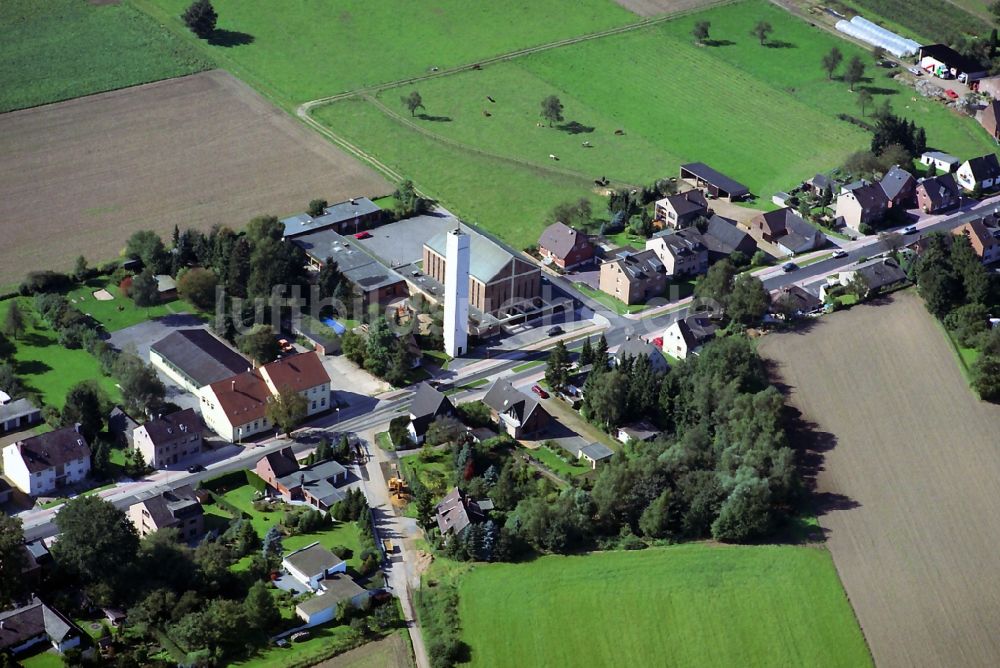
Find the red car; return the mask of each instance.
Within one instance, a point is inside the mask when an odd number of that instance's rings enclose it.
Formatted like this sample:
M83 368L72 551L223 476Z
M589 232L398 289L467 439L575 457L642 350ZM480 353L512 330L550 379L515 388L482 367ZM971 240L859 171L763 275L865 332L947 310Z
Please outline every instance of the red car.
M549 398L549 394L538 384L532 386L531 390L536 394L542 399L546 399Z
M354 235L355 238L360 240L365 239L371 238L372 235L369 232L365 231L364 232L360 232Z
M954 99L958 99L959 95L953 90L951 89L947 89L944 91L947 97L954 100Z

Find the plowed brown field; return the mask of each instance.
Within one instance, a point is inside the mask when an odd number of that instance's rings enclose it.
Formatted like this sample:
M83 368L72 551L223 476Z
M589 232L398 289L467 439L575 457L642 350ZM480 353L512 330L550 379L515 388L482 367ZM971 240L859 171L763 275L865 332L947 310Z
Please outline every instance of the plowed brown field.
M304 210L310 198L325 198L332 202L355 196L377 196L389 193L393 188L376 173L311 132L224 71L213 71L0 115L0 286L16 282L30 269L71 269L74 258L82 254L93 262L117 257L131 231L148 228L168 236L175 225L207 229L217 223L237 228L258 214L286 215Z
M878 666L1000 666L1000 550L997 546L1000 522L1000 407L980 402L967 385L945 336L913 291L898 293L883 305L865 305L819 319L810 333L768 335L760 345L761 353L776 362L778 374L790 390L790 400L815 427L824 450L817 479L818 498L822 504L819 520L849 596Z

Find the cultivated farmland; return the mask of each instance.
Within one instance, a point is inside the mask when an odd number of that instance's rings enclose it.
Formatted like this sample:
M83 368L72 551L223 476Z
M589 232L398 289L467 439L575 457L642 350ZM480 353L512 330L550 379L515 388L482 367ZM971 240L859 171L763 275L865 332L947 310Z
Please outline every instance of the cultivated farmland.
M117 257L131 231L148 228L168 236L175 225L207 229L216 224L239 228L256 214L289 214L303 210L310 199L320 197L333 201L357 195L382 195L393 189L381 177L314 135L225 72L215 71L0 116L0 219L5 241L0 247L0 286L17 281L29 270L47 268L68 270L79 253L93 262Z
M239 0L215 0L223 39L221 45L198 44L208 56L283 103L296 104L366 86L426 74L434 67L444 69L527 47L630 23L637 17L608 0L515 0L471 3L466 0L437 0L431 5L410 0L339 0L335 3L310 0L255 1ZM194 42L178 18L189 0L137 0L137 4Z
M817 484L821 506L819 523L828 535L828 545L878 666L987 666L1000 664L1000 638L996 633L996 611L1000 609L1000 591L995 582L1000 563L995 540L1000 533L1000 505L995 489L1000 476L1000 456L996 436L1000 423L1000 407L978 401L968 387L943 331L913 292L896 293L889 305L861 306L820 319L808 335L786 334L767 336L760 351L777 362L780 377L790 388L790 400L825 437Z
M588 195L601 175L619 184L645 184L676 173L681 162L701 160L746 183L765 201L773 192L787 189L816 172L840 165L849 153L868 147L869 133L836 117L839 112L860 116L856 98L841 81L830 81L819 65L822 56L836 44L848 58L857 54L870 63L870 54L769 4L754 0L686 16L655 26L567 46L470 71L382 91L374 95L339 102L314 110L316 119L402 174L413 175L419 185L459 214L478 222L520 249L536 238L547 212L558 202ZM990 150L989 138L972 119L959 116L884 75L881 69L865 84L876 97L890 100L896 111L926 126L929 144L959 155L972 155ZM565 121L553 128L539 125L539 100L556 93L565 107ZM690 35L695 20L710 19L714 46L696 47ZM762 47L747 31L761 17L776 27L769 47ZM427 108L412 117L399 98L418 89Z
M609 552L578 556L545 556L526 564L479 565L460 579L459 606L463 639L471 648L471 665L484 667L549 666L630 666L653 665L692 666L870 666L869 654L826 550L812 547L729 547L694 544L634 552Z
M210 66L188 43L179 39L151 18L127 3L99 3L80 0L3 0L0 8L0 112L23 108L187 74L206 69Z

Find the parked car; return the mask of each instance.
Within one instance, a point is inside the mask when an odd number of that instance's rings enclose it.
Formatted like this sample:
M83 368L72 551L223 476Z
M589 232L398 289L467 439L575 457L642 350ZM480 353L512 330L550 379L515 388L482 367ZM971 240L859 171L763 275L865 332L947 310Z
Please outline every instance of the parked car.
M371 238L372 236L369 232L365 231L357 233L354 236L355 238L361 240Z
M836 259L840 259L848 257L848 252L842 249L839 249L833 253L832 257Z
M783 264L781 268L786 273L796 270L798 268L796 264L792 262L788 262Z
M904 235L909 235L917 233L917 229L915 225L911 225L906 227L902 230Z
M546 399L549 398L549 395L540 385L536 384L532 386L531 390L542 399Z
M311 635L309 631L301 631L293 634L290 638L292 642L304 641L304 640L308 639Z
M557 325L548 329L547 332L548 336L557 336L564 333L563 327Z
M951 99L954 100L959 98L959 95L953 90L951 89L947 89L944 91L946 96Z
M200 464L194 464L196 465L189 466L186 470L190 473L196 473L201 472L206 470L204 466Z
M916 76L921 76L923 73L923 71L916 67L907 67L908 71L912 74Z
M289 340L283 338L279 338L278 342L281 352L285 353L294 352L294 347Z

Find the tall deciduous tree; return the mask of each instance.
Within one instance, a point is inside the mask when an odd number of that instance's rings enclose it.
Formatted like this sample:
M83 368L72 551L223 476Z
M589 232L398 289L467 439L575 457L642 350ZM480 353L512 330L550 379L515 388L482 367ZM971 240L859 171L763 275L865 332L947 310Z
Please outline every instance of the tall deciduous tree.
M3 332L17 340L20 335L25 331L26 327L25 318L16 299L10 301L7 312L4 319Z
M314 218L321 216L328 205L327 199L314 199L309 202L307 210L308 215Z
M844 73L844 81L849 84L849 89L853 92L856 84L861 81L864 76L865 68L864 63L859 56L855 55L849 60Z
M207 269L196 267L183 273L177 284L178 294L200 309L205 310L214 309L215 303L217 280L215 273Z
M226 288L231 296L242 298L247 297L247 286L250 278L252 249L250 242L245 238L240 237L233 245L226 270L222 275L226 277Z
M758 324L766 313L770 302L769 294L760 279L749 274L740 274L734 281L732 291L728 298L727 309L727 314L732 320L747 326Z
M185 11L181 17L186 26L195 34L200 38L205 39L210 37L214 34L217 22L218 15L210 1L211 0L194 0Z
M773 27L769 22L761 20L756 23L750 34L758 39L761 46L765 45L768 37L773 31Z
M560 392L564 391L568 383L570 362L569 355L564 342L560 339L550 353L545 372L545 379L553 391Z
M710 33L711 22L706 20L696 21L692 30L692 34L697 44L704 44L709 39Z
M291 390L281 390L277 396L267 404L266 411L267 418L288 436L303 420L306 416L308 408L307 399L299 393Z
M860 108L863 116L865 114L866 108L872 104L873 97L870 91L866 88L860 91L857 98L857 103Z
M413 117L417 109L426 109L422 101L422 97L420 93L416 91L412 91L409 95L400 98L404 105L410 112Z
M25 550L23 546L24 535L21 518L12 517L0 512L0 609L5 609L19 599L24 593L25 582L22 571L25 564Z
M563 121L563 105L557 95L550 95L541 100L541 115L548 123L550 127L555 123Z
M161 406L166 394L165 386L152 367L146 364L137 356L129 354L120 354L114 365L114 374L117 378L123 395L126 408L131 411L141 412L148 415Z
M378 377L384 377L389 367L396 337L391 330L385 318L380 316L370 326L365 352L365 359L364 364L365 368Z
M155 232L147 230L140 230L133 233L126 242L125 255L139 259L147 270L154 274L161 273L166 270L168 263L168 256L162 240Z
M247 333L238 338L237 343L239 350L250 357L259 364L266 364L275 360L281 352L274 330L268 325L256 325Z
M157 279L150 270L147 268L133 278L130 290L130 295L137 306L144 307L148 307L158 304L160 300L160 296Z
M243 604L246 619L253 627L260 631L269 633L277 627L281 620L281 614L274 598L268 590L264 582L256 582L249 590Z
M822 66L828 77L828 79L832 79L835 72L843 60L843 54L835 45L828 53L823 56L822 61Z
M52 547L53 556L62 568L75 575L84 585L103 585L113 590L121 582L136 558L139 540L135 527L123 511L96 495L76 497L66 502L56 516L55 522L60 534L59 539Z
M103 422L102 415L107 401L94 380L86 380L78 383L71 388L67 394L65 404L61 414L63 426L80 425L80 432L88 442L92 443L101 429Z

